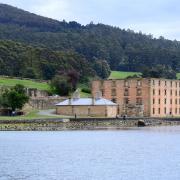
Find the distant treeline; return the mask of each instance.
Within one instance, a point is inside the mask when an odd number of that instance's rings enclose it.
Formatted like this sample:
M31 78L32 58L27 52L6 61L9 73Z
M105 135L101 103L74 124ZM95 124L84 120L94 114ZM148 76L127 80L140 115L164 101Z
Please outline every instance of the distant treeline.
M110 70L136 71L143 72L144 70L153 68L158 65L162 65L164 69L170 69L170 71L179 72L180 70L180 43L177 41L173 41L167 40L162 37L158 39L153 38L152 35L145 35L140 32L136 33L130 30L126 30L102 24L95 24L91 23L85 26L82 25L74 21L68 23L65 21L62 22L36 15L7 5L1 4L0 7L0 39L5 40L12 40L12 41L1 41L0 54L0 67L9 67L7 70L0 68L0 74L15 75L27 77L31 75L38 78L50 79L58 71L59 71L71 68L81 73L81 77L94 76L100 76L101 78L105 78L109 76ZM13 41L17 41L23 43L23 44L14 43Z

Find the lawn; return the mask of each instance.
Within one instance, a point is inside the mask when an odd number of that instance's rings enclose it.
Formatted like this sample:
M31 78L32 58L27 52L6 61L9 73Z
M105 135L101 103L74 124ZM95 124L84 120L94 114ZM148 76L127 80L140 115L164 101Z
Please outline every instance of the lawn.
M87 93L81 91L80 94L81 99L82 98L86 98L91 97L91 94Z
M0 116L0 120L22 120L26 119L24 120L39 119L47 119L58 118L58 116L41 115L37 113L40 111L35 110L32 111L27 114L23 116L13 116L15 117L9 116Z
M91 97L91 93L82 92L82 90L83 88L88 89L90 89L89 85L85 83L80 83L79 82L78 87L80 90L80 97L82 98L86 98Z
M111 71L111 73L109 77L109 79L124 79L128 77L129 76L138 75L136 76L141 76L141 73L139 72L131 72L117 71Z
M17 84L21 84L28 88L35 88L41 90L47 90L49 89L49 85L47 83L41 82L36 82L32 80L23 80L11 78L8 78L0 77L0 86L4 86L9 87L15 86Z
M16 85L17 84L21 84L28 88L35 88L41 90L49 90L49 88L50 88L48 84L44 82L38 82L31 80L22 80L14 78L10 78L0 77L0 86L11 87ZM88 97L92 95L88 93L85 93L81 91L81 92L80 91L81 97ZM79 84L78 86L80 90L83 88L85 88L88 86L85 84Z
M139 72L131 72L117 71L111 71L111 73L108 79L124 79L128 77L129 76L131 76L136 75L141 76L141 73ZM175 75L178 77L176 78L180 80L180 73L178 73Z
M180 73L177 73L176 75L177 79L180 79Z

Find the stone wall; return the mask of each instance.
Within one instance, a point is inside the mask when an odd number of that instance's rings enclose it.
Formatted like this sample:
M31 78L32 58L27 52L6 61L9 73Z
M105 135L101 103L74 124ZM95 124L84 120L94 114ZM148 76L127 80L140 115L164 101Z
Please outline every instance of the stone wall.
M26 88L26 93L29 97L33 98L40 97L47 97L48 96L48 92L43 90L39 90L35 88Z
M3 131L9 131L11 130L16 131L14 130L21 131L50 131L79 130L93 130L112 129L133 128L138 126L138 120L134 120L110 119L84 119L65 121L63 123L62 119L49 119L47 120L11 120L13 121L7 120L5 121L1 120L0 123L0 130ZM163 126L176 125L180 125L180 120L170 120L150 119L145 119L145 122L147 122L152 126Z
M130 117L143 117L144 115L144 106L143 105L139 105L127 104L128 105L123 105L122 113L120 114L124 115L128 115Z
M55 104L56 104L65 100L67 98L63 97L54 97L48 96L50 97L40 97L32 98L30 99L28 104L26 105L30 107L28 108L41 110L44 109L50 109L55 108Z
M81 105L75 106L70 105L68 106L57 106L56 109L57 114L64 115L71 115L71 116L76 114L78 116L93 116L110 117L116 117L117 115L117 106L97 106L93 105L85 106L79 106Z
M26 88L26 93L30 98L41 97L47 97L48 96L48 92L44 90L39 90L35 88ZM4 89L8 88L3 86L1 87L0 85L0 91L1 93Z

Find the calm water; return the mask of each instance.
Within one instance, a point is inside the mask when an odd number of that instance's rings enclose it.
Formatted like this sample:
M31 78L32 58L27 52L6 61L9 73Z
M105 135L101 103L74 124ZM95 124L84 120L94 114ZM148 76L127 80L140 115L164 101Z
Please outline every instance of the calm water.
M138 129L130 130L106 131L79 131L57 132L0 132L0 180L132 180L180 180L180 127L159 127L157 128Z

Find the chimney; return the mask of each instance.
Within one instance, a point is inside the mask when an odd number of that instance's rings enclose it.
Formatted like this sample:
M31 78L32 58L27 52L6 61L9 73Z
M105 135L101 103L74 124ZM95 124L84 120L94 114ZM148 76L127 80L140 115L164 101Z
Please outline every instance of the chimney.
M68 101L68 105L71 105L71 98L69 98Z
M96 98L92 97L92 105L95 105L95 99Z

